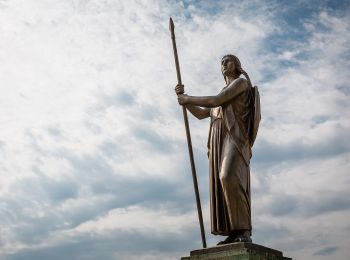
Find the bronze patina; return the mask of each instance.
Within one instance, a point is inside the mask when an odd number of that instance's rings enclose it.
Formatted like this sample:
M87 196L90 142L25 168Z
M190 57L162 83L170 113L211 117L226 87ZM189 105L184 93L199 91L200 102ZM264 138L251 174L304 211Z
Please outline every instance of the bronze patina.
M221 61L221 70L226 83L225 87L215 96L191 96L184 94L184 87L181 83L176 86L175 91L178 96L179 105L185 106L197 119L211 118L208 142L209 158L211 229L212 234L227 236L227 238L218 244L226 244L234 242L251 242L251 233L252 229L251 220L250 163L250 159L252 155L252 148L257 132L260 120L260 108L259 93L256 87L252 87L249 76L242 68L240 61L235 55L230 54L224 56ZM240 77L243 74L245 78Z

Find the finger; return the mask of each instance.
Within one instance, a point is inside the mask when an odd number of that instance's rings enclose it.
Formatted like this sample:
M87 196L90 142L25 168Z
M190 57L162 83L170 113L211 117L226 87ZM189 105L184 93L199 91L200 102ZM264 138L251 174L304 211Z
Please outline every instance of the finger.
M177 94L183 94L184 93L184 89L185 88L181 87L176 90Z

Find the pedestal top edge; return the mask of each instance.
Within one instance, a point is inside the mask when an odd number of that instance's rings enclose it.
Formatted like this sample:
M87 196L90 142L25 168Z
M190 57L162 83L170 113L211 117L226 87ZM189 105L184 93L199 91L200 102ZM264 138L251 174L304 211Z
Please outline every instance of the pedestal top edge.
M194 250L190 252L190 256L200 255L202 254L218 252L232 250L238 250L246 248L247 249L252 249L252 250L268 252L268 253L273 254L277 256L283 256L282 252L277 250L260 245L252 243L238 242L237 243L233 243L224 245L220 245L201 249Z

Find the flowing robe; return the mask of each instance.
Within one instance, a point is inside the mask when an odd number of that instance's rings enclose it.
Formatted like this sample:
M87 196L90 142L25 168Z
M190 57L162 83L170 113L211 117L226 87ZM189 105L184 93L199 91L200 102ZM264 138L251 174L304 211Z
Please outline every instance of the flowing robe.
M209 153L210 196L211 228L212 233L216 235L229 235L232 231L239 230L251 230L251 211L250 188L250 172L249 163L251 156L251 148L249 142L248 132L250 116L250 99L249 86L245 83L245 90L236 95L233 89L224 88L222 91L230 91L229 95L234 97L222 106L210 109L211 121L208 143Z

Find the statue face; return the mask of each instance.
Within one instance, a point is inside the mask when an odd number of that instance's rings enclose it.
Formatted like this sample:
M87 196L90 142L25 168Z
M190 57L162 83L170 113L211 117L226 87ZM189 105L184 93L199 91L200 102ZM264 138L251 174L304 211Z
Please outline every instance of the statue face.
M236 73L236 67L234 62L230 57L226 57L222 59L221 66L221 70L223 75L226 76L234 76Z

